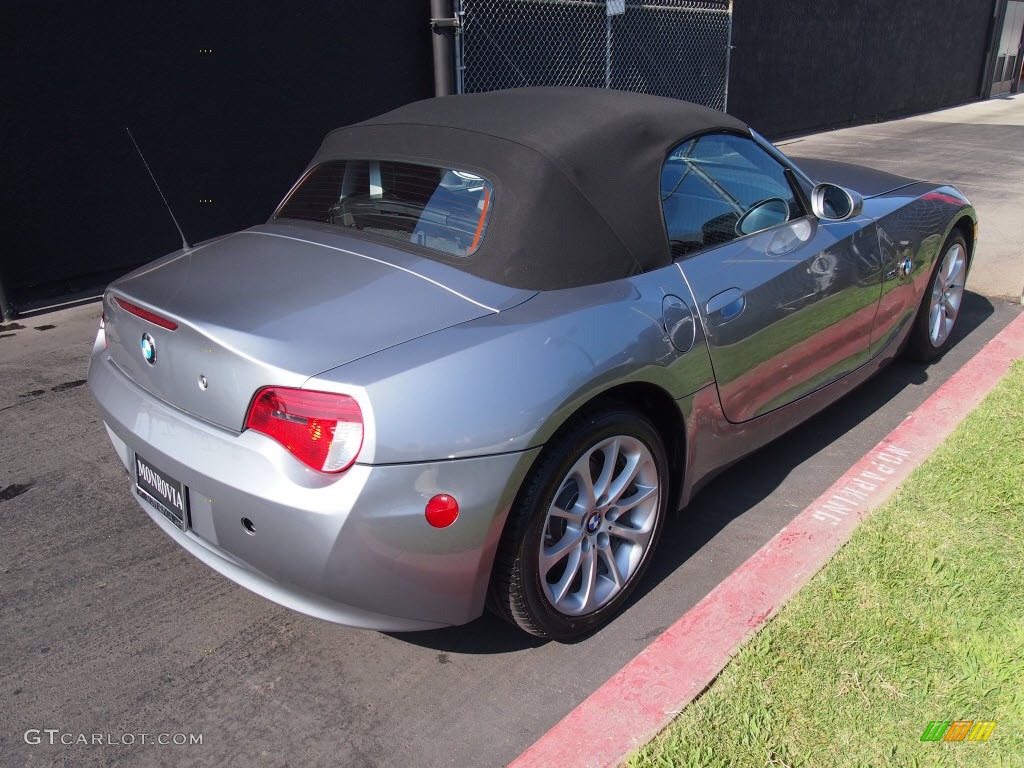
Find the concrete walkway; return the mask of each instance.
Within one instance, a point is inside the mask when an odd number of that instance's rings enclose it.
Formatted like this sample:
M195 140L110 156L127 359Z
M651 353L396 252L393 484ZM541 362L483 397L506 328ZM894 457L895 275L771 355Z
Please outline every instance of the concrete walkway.
M1024 213L1020 206L1024 177L1024 93L1017 93L910 118L831 131L777 142L787 155L823 158L856 163L923 180L952 183L968 196L977 209L981 223L978 250L966 288L992 298L1024 299Z

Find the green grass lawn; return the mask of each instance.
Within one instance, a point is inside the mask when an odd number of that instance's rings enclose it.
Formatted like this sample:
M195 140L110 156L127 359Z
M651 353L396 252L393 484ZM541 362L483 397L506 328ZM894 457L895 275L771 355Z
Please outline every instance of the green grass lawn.
M1024 363L1018 362L987 399L881 509L868 518L828 565L743 648L708 690L660 735L629 762L631 768L702 766L821 766L1024 766ZM920 742L927 724L937 720L997 721L988 742Z

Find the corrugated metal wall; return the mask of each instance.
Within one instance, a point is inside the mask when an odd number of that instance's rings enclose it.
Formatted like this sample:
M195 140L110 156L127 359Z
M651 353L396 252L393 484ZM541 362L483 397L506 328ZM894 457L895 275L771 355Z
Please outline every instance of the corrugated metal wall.
M428 0L389 0L385 3L315 2L286 7L261 0L233 4L185 0L166 7L114 1L100 6L75 2L6 4L0 12L0 69L6 108L0 111L0 201L7 226L0 250L0 271L11 299L71 291L177 248L179 238L123 128L130 125L192 242L265 220L329 129L432 94ZM979 96L995 0L736 0L733 18L728 110L771 136L881 119L969 101Z
M433 94L428 3L424 0L389 0L385 3L323 2L284 4L255 0L233 3L184 0L169 5L114 2L7 3L0 13L0 75L5 82L0 131L2 137L0 201L6 226L0 249L0 270L12 301L72 290L179 248L180 239L124 129L130 125L186 233L193 242L265 220L305 166L327 130Z
M863 123L965 102L979 97L988 44L994 0L798 0L737 0L734 7L729 111L768 134L779 135L851 123Z

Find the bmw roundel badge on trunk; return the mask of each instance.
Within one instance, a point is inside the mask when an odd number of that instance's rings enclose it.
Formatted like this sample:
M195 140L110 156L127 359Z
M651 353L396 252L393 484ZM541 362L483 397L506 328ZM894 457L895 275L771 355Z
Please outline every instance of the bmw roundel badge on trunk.
M154 365L156 361L156 346L153 337L148 333L144 333L141 340L141 346L142 352L146 360L149 364Z

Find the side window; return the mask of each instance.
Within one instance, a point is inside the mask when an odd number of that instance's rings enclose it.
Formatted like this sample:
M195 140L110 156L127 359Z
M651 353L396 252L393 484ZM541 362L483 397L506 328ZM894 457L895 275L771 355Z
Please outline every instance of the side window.
M673 258L680 258L699 250L721 244L804 215L804 211L788 180L783 166L750 139L728 134L709 134L685 142L674 149L663 166L661 182L661 197Z

